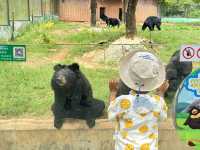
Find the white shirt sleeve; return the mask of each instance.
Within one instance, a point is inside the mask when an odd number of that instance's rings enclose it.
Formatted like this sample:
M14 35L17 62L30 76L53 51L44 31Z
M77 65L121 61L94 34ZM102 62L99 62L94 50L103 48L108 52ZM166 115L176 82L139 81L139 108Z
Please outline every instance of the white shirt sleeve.
M130 107L131 105L131 101L128 95L123 95L118 97L113 101L111 102L108 108L108 119L111 120L115 120L117 116L123 117L123 114L127 112L127 111Z

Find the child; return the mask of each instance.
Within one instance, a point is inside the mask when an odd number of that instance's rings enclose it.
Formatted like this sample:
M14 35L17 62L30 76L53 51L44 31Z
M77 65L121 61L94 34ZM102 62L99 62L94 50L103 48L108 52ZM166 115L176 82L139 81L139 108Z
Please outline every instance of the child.
M162 97L169 86L168 81L165 81L165 68L163 64L152 54L146 51L137 51L129 54L123 58L120 63L120 78L126 85L132 89L129 95L123 95L116 98L118 88L117 86L118 84L116 80L111 80L109 84L110 92L110 105L108 109L108 116L109 120L117 120L117 125L114 137L115 139L115 150L158 150L158 121L163 120L167 118L167 107ZM157 89L157 95L148 94L149 92L155 90L153 89Z

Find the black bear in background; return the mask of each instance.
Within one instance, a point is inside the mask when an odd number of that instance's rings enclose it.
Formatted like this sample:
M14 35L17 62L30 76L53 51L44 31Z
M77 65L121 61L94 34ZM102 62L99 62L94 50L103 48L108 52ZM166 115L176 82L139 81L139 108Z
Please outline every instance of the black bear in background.
M166 97L171 91L172 93L176 92L176 91L179 87L179 86L184 79L192 72L192 62L180 62L180 50L177 51L172 55L170 60L167 66L166 67L166 79L169 80L169 87L166 93Z
M74 64L67 65L63 65L59 64L54 66L54 73L51 82L51 86L54 92L54 104L52 105L52 109L54 116L54 126L59 129L61 128L65 118L71 118L82 119L86 120L89 127L93 127L95 124L95 119L100 116L101 116L105 107L105 106L104 102L93 98L93 95L91 86L88 80L78 67L80 66L76 63L72 63Z
M105 15L106 14L101 14L100 17L105 23L106 21L107 26L111 27L109 26L113 27L118 26L119 27L120 26L120 22L119 19L115 18L111 18Z
M150 31L153 31L155 27L156 26L158 30L161 30L161 18L160 18L156 16L149 16L145 21L142 27L143 32L147 27L148 27Z

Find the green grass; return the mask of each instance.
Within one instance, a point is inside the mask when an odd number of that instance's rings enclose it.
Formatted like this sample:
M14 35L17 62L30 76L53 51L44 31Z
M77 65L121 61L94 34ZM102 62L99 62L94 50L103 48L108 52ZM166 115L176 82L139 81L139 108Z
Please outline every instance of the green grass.
M193 140L191 139L200 140L200 135L199 137L200 133L200 130L196 130L192 129L187 126L185 126L183 125L186 119L184 118L178 118L177 121L177 123L179 127L177 131L178 131L178 135L180 136L181 140L183 140L186 144L188 141L189 140ZM196 144L195 149L195 150L199 150L200 148L200 143L194 142Z
M43 67L32 69L34 68L24 68L19 64L7 63L1 63L0 66L2 68L0 71L1 76L0 81L1 85L0 86L1 95L0 100L0 113L2 117L21 117L29 115L32 116L46 116L50 115L50 107L53 102L53 92L50 86L50 82L53 72L53 65L51 64ZM116 71L106 69L96 70L91 69L81 68L84 73L86 74L92 85L94 92L94 96L107 102L108 96L108 80L117 75Z
M0 114L1 118L6 118L32 116L36 116L38 117L51 115L50 107L54 100L53 97L53 92L50 86L50 82L53 72L53 67L55 63L47 61L42 65L33 64L29 66L21 62L0 62L0 77L0 91L1 89L0 98ZM27 53L28 51L27 59L28 61L39 62L46 57L57 54L56 52L52 52L51 49L61 49L65 47L55 45L53 44L64 40L67 42L68 37L77 37L80 35L75 32L70 32L73 30L81 29L80 34L81 39L87 39L87 34L86 30L89 31L87 26L83 24L72 23L56 22L47 22L47 23L32 25L27 27L25 31L21 33L14 42L1 41L1 43L12 44L27 44ZM95 98L101 99L107 102L108 96L108 80L116 76L117 76L117 71L112 69L91 69L85 68L81 66L82 71L86 74L92 85ZM94 40L96 41L101 40L106 37L107 37L107 40L114 40L114 35L108 37L108 32L111 33L111 31L107 30L102 33L98 33L99 37ZM69 63L74 62L73 58L67 58L59 63ZM54 32L59 32L63 31L64 34L56 37ZM44 33L50 42L46 42L43 38ZM116 34L115 39L119 37L116 30ZM92 38L89 38L88 42L92 42Z
M103 41L107 42L111 42L123 35L124 35L124 26L117 28L105 28L99 31L99 29L89 28L87 24L71 23L66 23L58 21L54 22L47 22L40 24L31 25L24 29L14 42L0 41L0 43L15 44L27 44L28 61L32 61L35 63L42 61L46 62L42 65L32 64L30 67L20 62L0 62L0 92L0 118L31 117L46 117L51 115L50 108L54 100L53 97L53 92L51 89L50 82L53 72L53 67L55 63L48 60L42 60L48 57L55 55L58 52L52 51L54 49L59 50L65 48L69 50L70 57L68 57L60 63L64 63L66 64L74 62L74 58L92 50L101 49L106 47L94 46L87 46L89 45L81 46L77 45L73 46L59 46L54 43L80 43L87 44L94 43L96 44ZM158 47L159 55L163 61L167 62L174 51L175 52L183 44L198 44L200 40L200 29L198 26L177 24L178 25L163 25L162 31L155 31L153 34L153 42L163 44ZM108 82L109 80L118 76L118 71L116 71L116 66L107 64L108 68L94 69L96 68L91 69L85 68L81 64L81 69L90 81L93 89L94 98L103 99L106 103L108 100ZM185 142L190 139L199 139L200 133L187 127L183 126L185 114L183 115L179 115L178 123L181 127L178 131L179 137ZM147 31L143 32L139 31L140 27L138 27L138 34L139 36L148 38L149 34ZM196 150L200 150L200 144L197 143Z
M69 50L70 57L68 57L60 63L69 63L74 62L74 57L82 55L86 52L102 48L104 48L99 46L70 46L66 47L55 45L55 43L81 43L85 44L94 43L98 43L102 41L109 42L113 41L123 35L124 35L124 26L117 28L105 28L101 29L91 28L86 24L74 23L66 23L58 21L54 22L45 22L41 24L30 25L17 37L16 41L12 42L0 41L0 43L17 44L27 44L28 61L32 61L34 63L40 62L41 60L45 62L42 66L34 64L27 66L20 62L0 62L1 71L0 72L0 91L1 89L0 98L0 115L4 117L42 116L46 116L50 115L50 107L53 102L53 93L50 86L50 80L53 73L53 67L55 63L50 60L45 60L45 57L49 57L54 55L58 52L52 51L54 49L58 50L65 48ZM153 40L158 43L162 43L163 45L160 50L160 55L163 60L167 61L173 52L179 48L182 43L198 43L200 30L196 26L188 25L178 25L176 26L166 25L161 32L157 31L153 33ZM107 69L88 69L81 65L81 68L91 82L94 92L94 96L107 102L108 96L108 80L118 75L115 66L106 64L110 67ZM140 36L148 37L148 32L139 32Z
M118 29L119 28L108 28L100 29L100 31L99 32L97 28L95 32L95 29L85 29L78 33L74 34L71 35L66 37L65 40L70 42L71 43L92 44L90 43L98 44L98 43L103 41L104 42L111 42L117 39L125 34L124 31L124 26L123 26ZM74 55L81 55L85 53L93 50L96 48L103 48L98 46L93 45L77 46L77 45L72 47L71 52Z
M159 54L162 60L166 62L168 62L168 61L170 57L176 50L180 49L181 45L186 44L199 44L200 38L200 29L198 26L182 24L175 24L171 25L163 24L162 26L162 30L160 31L154 31L152 34L152 38L155 43L159 43L163 46L160 48L159 49ZM140 31L138 33L139 36L145 37L149 39L149 32L147 31L144 32Z

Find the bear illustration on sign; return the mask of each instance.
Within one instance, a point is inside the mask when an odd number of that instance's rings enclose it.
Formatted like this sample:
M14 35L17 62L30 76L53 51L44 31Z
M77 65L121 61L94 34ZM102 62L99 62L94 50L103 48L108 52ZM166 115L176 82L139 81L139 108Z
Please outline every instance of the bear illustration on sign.
M185 125L187 126L187 124L190 128L195 129L200 129L200 100L195 100L194 102L189 105L186 111L188 114L189 112L189 115L187 119L184 124Z
M54 119L54 126L59 129L62 127L65 118L71 118L82 119L86 120L89 127L93 127L95 124L95 119L100 116L101 116L105 107L105 105L103 101L93 98L92 88L90 83L86 77L81 71L78 64L74 63L69 65L64 65L58 64L54 66L54 73L51 82L51 86L54 92L54 103L52 106L52 110L55 118Z

